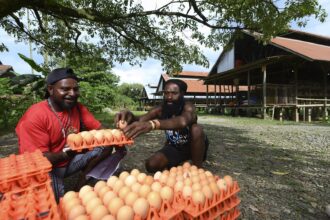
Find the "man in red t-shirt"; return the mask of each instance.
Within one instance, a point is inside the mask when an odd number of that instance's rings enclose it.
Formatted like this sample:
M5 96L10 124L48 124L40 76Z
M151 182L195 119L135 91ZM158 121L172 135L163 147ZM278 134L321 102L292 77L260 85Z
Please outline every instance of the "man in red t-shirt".
M71 150L66 147L66 137L71 133L76 133L85 130L99 129L103 127L100 122L89 112L87 108L78 102L79 92L78 80L72 69L66 68L60 68L52 71L47 78L47 85L46 100L40 102L33 105L27 110L18 123L16 127L16 133L18 137L19 147L19 153L28 152L32 152L38 149L41 150L54 167L50 173L52 180L53 188L57 202L64 193L64 188L63 179L68 176L81 170L85 174L90 171L93 167L112 153L112 148L104 148L100 147L88 152L79 154Z

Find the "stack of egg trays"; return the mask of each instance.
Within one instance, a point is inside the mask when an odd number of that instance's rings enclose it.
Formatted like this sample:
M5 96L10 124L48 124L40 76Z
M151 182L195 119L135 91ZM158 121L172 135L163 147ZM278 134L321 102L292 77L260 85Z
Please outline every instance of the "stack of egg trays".
M13 154L5 158L0 159L0 220L15 219L46 219L55 220L59 219L58 214L57 206L51 186L51 181L48 173L51 171L51 164L43 155L40 150L32 152L28 152L18 155Z
M95 139L91 144L87 144L84 140L83 143L81 145L77 145L73 143L69 142L67 142L67 145L73 150L79 152L86 149L91 150L96 147L98 147L105 146L103 147L112 146L117 146L121 147L125 145L131 145L135 142L131 139L127 139L123 134L120 139L113 138L111 142L106 139L105 138L103 142L97 142Z
M51 181L47 180L44 184L29 186L23 190L14 192L7 192L3 194L0 200L0 220L10 220L14 219L27 220L60 220L58 208L54 196L51 185Z
M49 174L48 174L51 170L52 165L43 155L40 150L37 150L33 152L28 152L18 155L11 154L11 155L5 158L0 158L0 193L12 192L21 191L25 188L44 183L50 179Z
M240 190L237 181L234 181L232 186L225 191L221 190L219 195L213 195L212 199L206 199L204 205L197 205L193 202L191 198L183 200L185 207L183 211L184 219L192 220L193 219L205 220L209 220L218 218L222 220L231 220L239 218L240 213L238 209L238 205L240 204L240 200L237 196L237 194Z

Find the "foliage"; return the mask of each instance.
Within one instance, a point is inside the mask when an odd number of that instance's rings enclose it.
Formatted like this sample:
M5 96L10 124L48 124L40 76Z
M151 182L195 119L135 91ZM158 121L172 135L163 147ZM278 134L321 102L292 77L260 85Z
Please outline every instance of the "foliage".
M227 42L235 30L244 29L261 32L263 40L268 40L272 37L284 32L289 28L289 22L293 21L299 26L304 26L308 20L305 16L313 16L323 22L326 16L325 10L321 8L317 0L291 1L293 0L274 1L238 0L234 1L222 0L169 0L164 4L154 1L155 7L150 10L145 9L140 1L128 0L118 0L114 1L102 0L69 1L65 0L56 1L50 0L39 1L11 0L0 0L0 25L8 34L13 36L20 41L32 40L38 45L41 52L46 51L56 57L64 57L64 51L79 51L83 54L90 54L90 48L81 42L88 42L99 48L106 57L107 62L111 67L114 62L136 64L150 57L161 61L164 68L171 72L181 71L181 64L196 64L208 67L208 62L196 43L197 41L203 46L219 49L222 43ZM31 14L29 29L26 21L27 11ZM6 50L5 45L0 41L0 50ZM189 37L192 41L185 41ZM146 1L148 5L153 3Z
M138 103L143 91L143 86L142 84L134 83L130 84L126 83L122 83L118 88L119 93L128 97L131 98L134 102Z

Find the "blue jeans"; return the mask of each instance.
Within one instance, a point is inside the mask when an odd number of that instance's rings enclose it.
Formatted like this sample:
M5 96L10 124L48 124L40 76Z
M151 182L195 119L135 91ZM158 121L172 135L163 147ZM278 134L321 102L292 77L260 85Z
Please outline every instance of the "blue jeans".
M52 185L55 197L57 202L59 202L59 199L63 196L65 191L64 188L64 178L68 177L78 172L84 168L92 158L99 156L100 156L103 151L104 147L97 147L92 150L87 152L83 154L78 154L71 160L67 166L63 167L59 167L53 168L51 172L50 171L50 176L52 181Z

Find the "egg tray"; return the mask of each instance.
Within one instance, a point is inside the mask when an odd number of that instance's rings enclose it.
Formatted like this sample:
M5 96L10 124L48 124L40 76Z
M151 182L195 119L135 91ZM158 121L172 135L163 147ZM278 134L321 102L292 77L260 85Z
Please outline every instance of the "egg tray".
M40 150L37 150L33 152L26 152L22 154L18 155L11 154L11 155L5 158L0 158L0 193L3 193L11 191L18 191L23 188L33 185L37 185L43 183L49 179L49 175L48 174L51 170L52 165L43 155Z
M184 211L187 215L193 217L191 218L196 218L196 217L205 215L207 216L211 215L212 216L218 216L223 213L231 209L236 206L240 203L240 201L236 195L240 190L237 181L234 181L232 186L228 187L227 191L221 190L219 195L212 195L212 199L206 199L205 203L203 205L199 204L198 205L193 202L191 198L185 199L181 198L182 201L185 205ZM204 218L202 219L206 219L208 218Z
M101 142L94 140L93 139L92 143L88 144L84 141L83 142L81 145L76 145L76 144L71 142L67 142L67 144L70 148L71 149L78 152L82 152L81 151L86 149L91 150L96 147L102 147L100 146L106 147L117 146L121 147L125 145L131 145L135 142L131 139L127 139L123 134L121 137L116 139L114 137L112 141L109 141L105 139Z
M220 215L221 216L217 216L214 218L211 219L216 219L216 218L220 220L233 220L238 219L241 213L240 212L238 208L239 207L234 207L234 208L225 213Z
M182 211L184 206L182 204L178 204L179 200L175 201L174 199L172 203L171 203L165 200L164 200L160 209L157 211L154 207L150 207L146 218L142 218L141 216L137 215L134 216L134 220L166 220L170 219L175 220L183 220L183 215ZM60 198L60 204L59 206L61 219L63 220L67 220L67 215L63 206L62 198L61 200Z
M55 200L51 185L50 180L45 183L38 186L28 188L19 192L9 192L2 194L0 201L0 219L3 220L19 219L38 220L42 219L49 220L59 220L61 219L58 213L58 207Z

